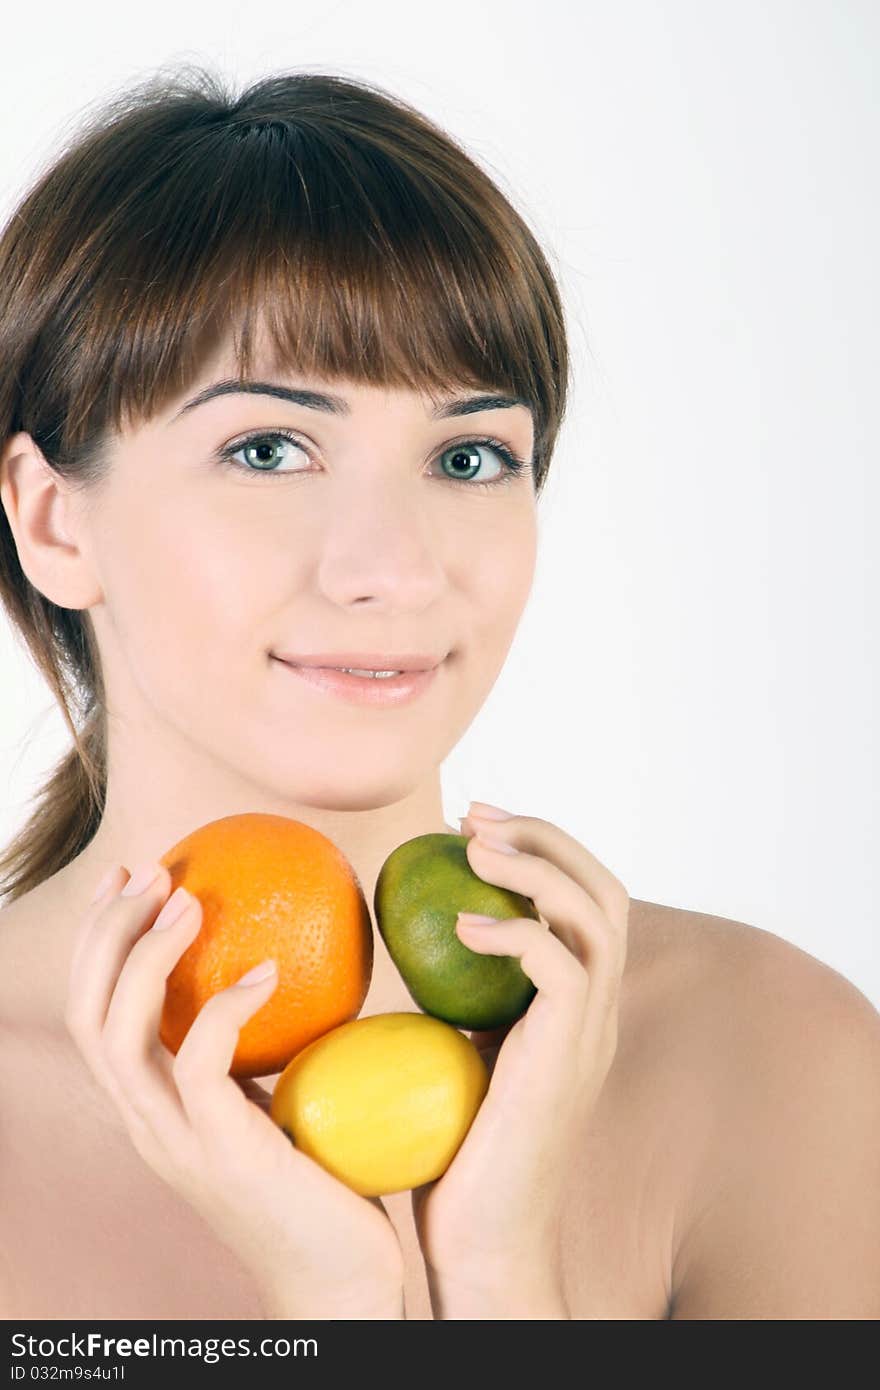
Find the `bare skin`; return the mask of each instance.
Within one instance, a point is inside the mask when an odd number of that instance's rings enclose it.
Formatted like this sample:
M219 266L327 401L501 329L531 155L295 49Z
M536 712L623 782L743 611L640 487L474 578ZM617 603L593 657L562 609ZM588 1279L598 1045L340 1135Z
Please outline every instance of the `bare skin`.
M565 1297L572 1319L877 1318L880 1282L876 1169L880 1152L880 1030L876 1011L849 981L774 934L737 922L631 898L627 964L621 986L619 1045L569 1179L563 1234ZM0 914L0 1316L10 1318L258 1319L266 1315L256 1282L188 1206L140 1160L109 1097L95 1082L66 1032L62 1018L68 942L83 890L75 862ZM405 1316L421 1320L435 1318L407 1192L383 1199L405 1255ZM415 1008L398 976L383 971L381 938L375 935L379 965L361 1014Z
M148 1169L128 1140L122 1121L64 1033L63 1012L72 940L95 885L107 868L153 862L193 827L224 815L259 810L301 819L329 836L350 860L370 902L378 870L392 849L409 837L445 829L439 767L478 713L501 670L532 585L538 516L529 474L478 491L438 466L454 443L492 433L523 458L532 450L532 418L523 405L473 412L466 421L435 418L430 399L344 383L310 383L346 394L347 414L333 414L265 397L222 396L181 415L182 399L145 426L113 441L111 473L95 492L77 492L53 474L27 434L13 436L0 453L0 494L30 583L60 606L89 611L98 642L108 704L108 783L104 818L92 842L71 864L0 914L0 1224L0 1310L8 1317L259 1317L257 1289L196 1215ZM879 1017L853 985L773 935L739 923L632 899L617 1051L570 1173L564 1230L565 1296L572 1318L878 1316ZM443 661L433 685L409 706L372 712L316 692L273 659L280 650L311 653L346 650L434 654ZM407 1316L431 1317L407 1192L386 1200L405 1252ZM414 1007L379 939L366 1014ZM246 434L273 441L291 478L246 477ZM188 393L233 374L222 352ZM480 476L500 478L498 457L481 445ZM218 451L237 445L237 472L217 462ZM306 447L277 441L279 426L298 432ZM260 377L278 382L284 375L266 361Z
M137 1156L111 1099L97 1086L65 1032L62 1018L67 962L59 944L72 924L76 862L0 914L0 1014L4 1062L0 1078L5 1137L1 1167L7 1202L2 1235L9 1268L0 1268L0 1302L7 1317L261 1318L260 1296L254 1281L187 1206ZM666 1318L670 1290L672 1213L686 1186L701 1139L690 1122L687 1145L676 1144L655 1168L668 1113L672 1058L646 1048L663 967L660 957L696 935L696 924L660 905L633 902L618 1056L584 1142L584 1164L571 1178L570 1216L566 1222L567 1297L573 1317ZM406 1316L421 1320L433 1315L408 1192L382 1199L404 1251ZM360 1016L416 1008L375 931L378 966ZM276 1076L260 1081L271 1092Z

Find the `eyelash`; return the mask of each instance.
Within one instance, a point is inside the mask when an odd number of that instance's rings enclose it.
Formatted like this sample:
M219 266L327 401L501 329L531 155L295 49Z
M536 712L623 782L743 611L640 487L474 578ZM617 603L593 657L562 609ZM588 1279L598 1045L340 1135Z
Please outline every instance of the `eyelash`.
M508 484L528 470L531 465L525 460L519 457L503 442L491 437L479 437L460 441L446 446L441 452L469 446L489 447L499 455L507 469L494 480L482 482L469 479L457 479L445 474L445 480L472 488L494 488ZM284 428L273 431L253 434L226 447L217 454L217 461L224 467L253 476L293 476L290 472L286 473L279 469L259 469L235 462L234 456L251 445L283 439L297 446L311 458L310 451L297 434Z

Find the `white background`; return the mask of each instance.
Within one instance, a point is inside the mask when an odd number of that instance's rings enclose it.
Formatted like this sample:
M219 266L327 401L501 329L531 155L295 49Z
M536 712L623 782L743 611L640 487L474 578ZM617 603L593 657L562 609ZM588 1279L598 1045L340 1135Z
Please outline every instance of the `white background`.
M571 328L576 387L540 510L538 580L506 667L487 703L444 769L446 819L454 825L472 797L552 820L589 845L636 897L732 918L784 937L843 973L880 1007L876 909L878 882L877 633L878 397L878 74L880 8L869 0L666 0L662 3L495 0L444 0L442 7L347 0L317 8L265 0L256 8L205 0L118 7L82 0L76 5L14 6L4 21L5 64L0 92L0 191L3 219L88 106L162 66L204 61L241 86L280 68L332 72L379 83L425 110L483 163L533 226L560 278ZM0 616L0 841L10 839L68 734L46 688Z

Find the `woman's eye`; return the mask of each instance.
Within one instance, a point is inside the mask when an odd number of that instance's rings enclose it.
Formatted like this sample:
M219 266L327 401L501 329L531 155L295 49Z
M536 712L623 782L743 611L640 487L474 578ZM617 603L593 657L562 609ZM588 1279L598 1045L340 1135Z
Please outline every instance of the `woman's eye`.
M468 442L450 446L439 455L439 463L444 469L448 469L447 476L466 483L477 476L479 483L489 483L500 477L504 477L509 465L500 467L496 466L496 473L485 476L486 468L480 455L484 449L490 454L500 452L496 447L484 442Z
M305 450L298 443L294 437L283 433L254 436L223 451L220 458L225 462L255 473L300 472L299 468L280 469L278 462L278 455L283 445L305 454ZM237 464L236 459L239 454L244 455L243 464Z
M501 441L493 439L477 439L448 446L437 457L445 478L463 484L473 490L480 487L498 487L510 482L530 468L530 464L519 458ZM306 471L298 466L280 467L284 460L284 446L309 458L309 452L297 437L284 431L276 431L250 437L220 450L219 459L221 463L251 478L264 474L285 476ZM495 456L495 471L486 476L484 455Z

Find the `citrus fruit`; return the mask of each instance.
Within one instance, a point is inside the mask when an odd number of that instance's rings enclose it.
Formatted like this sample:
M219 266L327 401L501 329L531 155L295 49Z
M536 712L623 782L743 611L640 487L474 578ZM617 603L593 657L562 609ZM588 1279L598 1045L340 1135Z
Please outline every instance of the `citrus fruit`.
M488 1070L475 1045L456 1028L422 1013L399 1012L374 1015L345 1023L316 1040L290 1061L275 1085L269 1114L299 1149L362 1196L376 1196L406 1190L441 1176L465 1137L489 1086Z
M531 899L485 881L473 872L466 855L467 836L433 832L403 842L385 859L375 885L374 905L377 927L413 1000L427 1013L461 1028L483 1031L498 1028L522 1016L537 991L515 957L483 954L470 950L456 934L457 913L472 912L499 918L524 917L541 920Z
M272 995L241 1028L229 1073L238 1078L279 1073L294 1055L320 1035L357 1015L367 994L372 971L373 937L368 906L353 867L331 840L308 825L277 814L246 813L220 818L199 827L160 857L171 876L173 889L183 885L201 904L202 919L198 935L182 955L168 977L159 1031L161 1040L175 1055L199 1011L212 995L232 985L253 966L270 957L276 961L278 981Z

